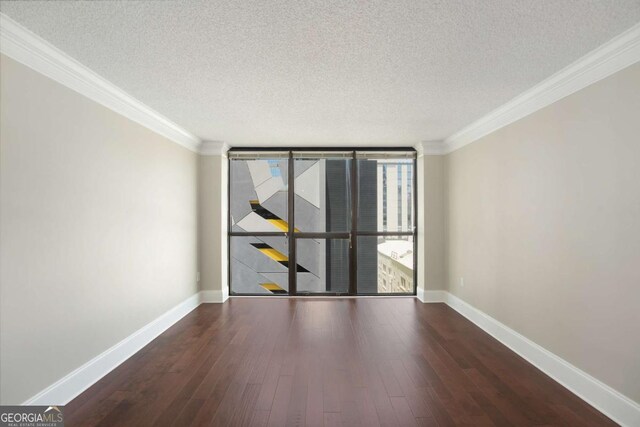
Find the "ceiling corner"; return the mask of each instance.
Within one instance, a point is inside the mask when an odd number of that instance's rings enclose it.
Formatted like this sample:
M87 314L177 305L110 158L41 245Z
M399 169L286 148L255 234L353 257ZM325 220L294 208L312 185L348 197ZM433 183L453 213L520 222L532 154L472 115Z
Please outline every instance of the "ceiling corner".
M226 154L230 147L224 142L220 141L201 141L198 151L200 155L207 156L221 156Z

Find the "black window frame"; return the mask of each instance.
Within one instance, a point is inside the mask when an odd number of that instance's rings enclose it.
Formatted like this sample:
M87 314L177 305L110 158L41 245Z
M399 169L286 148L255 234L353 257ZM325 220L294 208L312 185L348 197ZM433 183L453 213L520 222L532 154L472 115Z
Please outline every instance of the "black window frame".
M228 150L227 155L227 277L230 296L253 296L282 297L309 296L321 298L331 296L417 296L418 260L418 226L417 222L418 214L417 151L412 147L256 147L235 147ZM297 292L296 279L296 272L289 269L289 288L286 294L269 295L252 293L235 293L232 288L233 284L231 278L231 239L235 236L279 236L287 238L289 250L289 260L296 262L296 240L302 238L351 239L349 292L302 293ZM352 156L351 173L351 232L294 232L295 222L294 157L293 152L351 152ZM232 230L231 217L231 164L232 160L230 153L251 153L288 152L288 218L289 230L285 232L240 232ZM358 191L357 156L359 152L377 152L382 153L409 152L413 153L413 165L410 185L412 192L411 201L413 205L411 210L413 222L411 231L386 231L386 223L383 231L358 231ZM361 236L376 236L380 237L393 236L409 236L413 238L413 290L409 293L357 293L357 238Z

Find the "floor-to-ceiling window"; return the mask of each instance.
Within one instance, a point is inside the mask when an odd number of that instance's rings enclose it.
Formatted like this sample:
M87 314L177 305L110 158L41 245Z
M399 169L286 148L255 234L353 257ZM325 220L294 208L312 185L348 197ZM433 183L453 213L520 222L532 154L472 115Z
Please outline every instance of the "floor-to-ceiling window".
M411 149L375 150L326 150L284 149L280 150L234 149L229 152L229 265L231 294L240 295L338 295L415 294L416 238L415 151Z

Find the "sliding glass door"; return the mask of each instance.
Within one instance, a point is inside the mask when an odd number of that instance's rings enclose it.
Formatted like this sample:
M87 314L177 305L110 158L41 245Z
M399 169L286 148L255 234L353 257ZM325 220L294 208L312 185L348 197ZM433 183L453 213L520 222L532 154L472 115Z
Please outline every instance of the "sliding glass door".
M229 263L231 292L235 294L262 295L289 295L289 272L304 268L290 263L289 208L288 181L289 163L289 151L262 153L229 153Z
M237 295L338 295L415 294L415 152L411 150L375 151L369 150L277 150L263 151L242 149L229 151L229 265L231 293Z
M359 194L357 210L357 277L358 294L393 294L414 293L415 283L416 247L415 230L416 205L415 194L415 156L411 153L356 152L357 181Z
M293 171L293 210L294 226L293 235L295 243L294 248L295 257L301 264L309 266L308 272L298 273L291 283L292 288L297 295L338 294L352 294L351 284L352 230L352 175L353 153L349 151L342 152L336 151L330 152L296 151L292 153Z

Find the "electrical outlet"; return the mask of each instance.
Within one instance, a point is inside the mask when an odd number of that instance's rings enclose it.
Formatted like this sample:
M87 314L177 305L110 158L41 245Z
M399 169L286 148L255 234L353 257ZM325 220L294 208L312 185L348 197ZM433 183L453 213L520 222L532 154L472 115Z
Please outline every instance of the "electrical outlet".
M464 282L464 278L462 277L460 277L460 287L464 287L465 286Z

